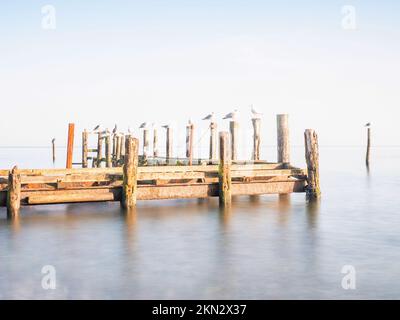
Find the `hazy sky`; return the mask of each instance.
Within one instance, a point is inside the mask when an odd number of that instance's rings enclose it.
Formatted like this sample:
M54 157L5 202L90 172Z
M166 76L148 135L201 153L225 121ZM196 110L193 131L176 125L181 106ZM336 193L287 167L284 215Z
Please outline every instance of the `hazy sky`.
M147 1L77 1L8 1L2 0L0 4L0 99L1 116L0 146L21 145L48 145L51 138L56 137L60 144L65 144L67 123L75 121L78 133L99 123L111 129L116 122L122 128L136 128L144 120L162 123L174 123L184 139L184 125L190 117L196 124L201 117L213 110L221 116L235 108L241 110L242 131L250 129L249 107L251 103L264 114L263 125L264 144L275 144L275 114L289 112L292 144L302 144L304 128L316 128L322 145L362 145L365 137L364 122L373 121L373 144L378 145L399 145L400 93L400 0L293 1L226 1ZM43 5L52 5L56 10L56 29L44 29L41 24L46 15L41 12ZM354 5L356 30L346 27L342 10L343 5ZM200 123L198 137L204 133L206 123ZM220 128L225 129L228 125L220 120Z

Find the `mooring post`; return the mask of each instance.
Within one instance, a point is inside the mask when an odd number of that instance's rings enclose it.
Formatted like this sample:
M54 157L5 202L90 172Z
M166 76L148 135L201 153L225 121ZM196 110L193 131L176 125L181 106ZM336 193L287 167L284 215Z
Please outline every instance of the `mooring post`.
M116 158L117 146L117 136L114 132L113 135L113 144L112 155L114 163L116 162Z
M306 190L308 198L319 198L321 193L320 189L319 174L319 158L318 137L315 131L311 129L307 129L304 134L305 140L305 154L307 165L307 186Z
M370 155L371 139L371 129L369 126L367 129L367 143L366 160L366 166L369 167L370 161Z
M289 135L289 131L288 114L278 114L277 117L277 162L282 163L285 168L290 164L290 148Z
M21 177L18 171L17 166L14 166L12 170L9 172L8 181L7 204L7 217L12 219L13 218L18 217L20 209L21 203Z
M74 137L74 131L75 125L72 123L70 123L68 127L68 136L67 151L66 168L68 169L72 168L73 155Z
M234 121L230 121L230 133L231 137L230 141L231 145L231 159L233 160L237 160L237 153L238 135L239 124L237 121L233 120Z
M121 149L120 154L121 152L120 157L120 161L123 163L125 155L126 150L125 145L126 141L126 137L125 134L122 134L121 139Z
M193 163L193 140L194 130L194 126L189 120L189 122L186 128L186 156L188 159L188 165L192 165Z
M210 163L212 163L212 160L216 160L217 158L217 123L213 122L211 122L210 125L210 144L209 155Z
M86 129L82 132L82 168L87 168L88 166L88 133Z
M173 141L172 128L169 127L165 130L167 130L166 139L166 160L167 164L169 164L171 163L172 153L173 147L172 149L173 143Z
M105 144L106 162L106 167L112 167L112 162L111 145L111 138L110 133L107 129L105 137Z
M254 133L253 134L253 151L252 158L255 162L256 161L260 160L260 153L261 137L260 133L261 129L261 119L259 118L253 118L252 121Z
M149 131L146 127L143 131L143 157L145 161L146 161L149 155L149 149L150 145L149 138Z
M103 156L103 144L102 133L100 132L97 133L98 137L97 150L97 154L96 167L101 167L102 160Z
M153 157L156 158L158 157L158 133L157 128L154 128L153 131Z
M118 163L121 157L121 136L118 134L116 137L116 157L115 161L117 167L118 165Z
M218 174L219 180L219 202L221 206L229 206L231 202L231 157L230 153L231 149L230 142L230 136L228 132L220 132L219 137L220 145L219 168Z
M126 209L130 209L136 206L137 190L137 179L138 157L138 152L139 144L138 139L128 136L126 140L125 148L126 154L125 152L123 171L123 188L121 202L122 207Z
M55 163L56 159L55 143L55 138L53 138L52 141L52 156L53 164Z

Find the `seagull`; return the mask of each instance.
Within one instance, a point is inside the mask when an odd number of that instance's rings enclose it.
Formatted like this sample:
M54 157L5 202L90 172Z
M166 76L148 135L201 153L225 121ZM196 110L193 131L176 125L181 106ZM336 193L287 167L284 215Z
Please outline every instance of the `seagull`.
M212 112L212 113L203 118L202 120L213 120L214 116L214 112Z
M93 131L97 131L100 127L100 125L97 125L93 130Z
M143 122L139 127L139 129L142 129L147 127L147 122Z
M171 126L167 125L163 125L162 127L166 129L167 129Z
M257 112L254 108L253 105L254 104L251 104L251 113L252 113L254 118L260 118L261 115L262 117L262 113Z
M128 127L128 134L131 134L131 129L132 128Z
M366 127L370 127L371 125L371 123L369 122L364 126Z
M230 119L234 120L236 117L237 110L236 108L233 112L229 113L222 118L224 119Z
M115 126L112 132L114 134L116 134L117 130L117 124L115 124Z
M53 145L56 139L54 137L52 140Z

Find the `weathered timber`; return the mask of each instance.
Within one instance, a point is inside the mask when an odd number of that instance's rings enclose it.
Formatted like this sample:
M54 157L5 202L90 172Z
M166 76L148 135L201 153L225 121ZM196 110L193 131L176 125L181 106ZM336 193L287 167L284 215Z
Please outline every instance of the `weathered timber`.
M146 127L143 131L143 154L144 160L148 160L147 159L149 155L150 142L149 141L149 131Z
M210 141L209 158L212 162L212 160L217 160L217 138L218 140L217 131L217 123L213 122L211 122L210 125Z
M369 126L367 129L367 142L366 159L366 166L369 167L370 161L370 156L371 140L371 129Z
M229 134L226 132L220 132L219 140L220 144L220 159L218 175L219 177L219 202L221 206L229 206L231 203L231 199L232 195L231 190L231 162L230 147L230 143Z
M318 137L315 131L311 129L307 129L304 134L305 140L305 154L307 165L307 172L308 170L307 179L307 187L306 191L309 198L319 198L321 193L320 189L319 174L319 158Z
M105 138L105 144L106 162L106 167L108 168L112 167L112 156L111 141L111 137L109 132L107 132Z
M173 152L173 134L172 129L173 128L169 127L167 128L166 129L166 160L168 164L170 164Z
M123 174L123 187L121 203L122 207L127 209L132 208L136 206L137 192L137 180L138 158L138 140L129 136L126 142L125 148L126 152L124 161Z
M103 144L102 133L100 132L97 133L98 138L97 145L97 156L96 167L101 167L102 160L103 156Z
M186 128L186 156L188 159L188 165L190 165L190 167L193 163L193 142L194 130L194 126L190 121Z
M7 206L7 217L11 219L17 217L19 214L21 203L21 177L17 167L15 166L10 172L8 178L8 183Z
M285 165L289 165L290 161L290 149L289 134L289 130L288 115L286 114L281 114L277 115L277 154L278 162L280 163L284 163Z
M52 158L54 164L56 160L56 155L55 142L55 138L53 138L52 141Z
M255 160L259 160L260 158L260 154L261 136L261 132L260 134L261 128L261 119L259 118L253 118L252 121L254 134L253 132L253 148L252 159Z
M86 129L85 129L82 134L82 168L87 168L88 166L88 133Z
M157 128L154 128L153 131L153 157L158 157L158 133Z
M239 135L238 137L239 123L236 121L230 121L230 144L231 148L230 153L232 161L233 160L237 160L238 156L237 152L238 146L238 141Z
M66 164L66 168L72 168L73 156L74 138L74 133L75 125L72 123L70 123L68 127L68 134L67 151Z

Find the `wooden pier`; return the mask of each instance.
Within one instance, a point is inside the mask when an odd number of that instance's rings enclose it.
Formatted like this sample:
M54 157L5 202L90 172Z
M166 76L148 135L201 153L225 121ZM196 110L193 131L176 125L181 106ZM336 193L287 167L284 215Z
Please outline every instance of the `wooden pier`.
M6 206L9 219L18 216L21 206L34 205L90 202L119 201L124 208L134 207L137 201L146 200L197 198L219 197L221 206L230 206L232 196L244 195L285 194L296 192L305 192L313 198L320 196L318 169L318 144L316 132L306 129L305 136L306 157L308 170L292 166L289 162L289 143L287 117L278 115L278 162L274 163L258 160L260 152L260 127L259 120L254 121L254 148L251 161L239 161L231 154L237 150L232 145L232 136L238 129L238 125L230 125L231 132L219 132L219 159L212 159L216 154L215 123L211 123L210 148L210 159L195 166L193 156L193 125L188 126L187 151L188 165L171 165L171 136L167 134L166 152L168 157L164 165L148 165L139 159L146 160L150 154L148 143L144 144L143 156L139 156L139 140L129 135L111 134L107 131L98 133L98 150L88 149L88 131L83 131L82 158L82 168L52 169L20 169L15 167L11 170L0 170L0 206ZM89 152L96 152L99 157L91 157L93 168L88 168ZM144 135L145 141L149 140L148 131ZM103 156L103 141L105 141L105 156ZM107 167L99 167L104 161ZM72 158L68 156L69 166ZM111 148L111 140L115 142Z

